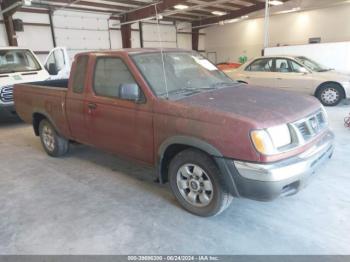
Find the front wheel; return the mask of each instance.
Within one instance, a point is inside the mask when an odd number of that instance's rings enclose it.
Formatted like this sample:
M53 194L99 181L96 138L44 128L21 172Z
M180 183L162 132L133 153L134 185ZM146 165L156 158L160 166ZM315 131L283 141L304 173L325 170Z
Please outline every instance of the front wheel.
M53 157L58 157L63 155L68 152L69 146L69 141L59 135L58 134L50 122L45 119L40 122L39 127L39 133L41 141L43 147L47 153L49 155Z
M220 172L212 159L204 153L198 150L188 149L177 154L171 162L169 168L169 176L170 186L174 195L182 206L188 211L199 216L207 217L217 215L226 209L230 204L232 200L232 196L228 192L225 187Z
M316 95L317 97L324 106L335 106L339 104L340 102L344 97L342 87L337 84L333 83L328 83L330 84L324 84L318 91Z

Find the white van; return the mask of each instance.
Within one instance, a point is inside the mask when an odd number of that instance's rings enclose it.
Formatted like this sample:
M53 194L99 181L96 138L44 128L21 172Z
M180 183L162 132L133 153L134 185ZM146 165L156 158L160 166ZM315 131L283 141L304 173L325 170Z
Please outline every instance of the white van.
M65 79L69 77L70 67L71 66L66 49L61 47L54 48L49 54L43 66L34 53L28 49L16 47L0 47L0 111L6 110L11 112L15 111L13 96L13 84L42 81L52 79Z

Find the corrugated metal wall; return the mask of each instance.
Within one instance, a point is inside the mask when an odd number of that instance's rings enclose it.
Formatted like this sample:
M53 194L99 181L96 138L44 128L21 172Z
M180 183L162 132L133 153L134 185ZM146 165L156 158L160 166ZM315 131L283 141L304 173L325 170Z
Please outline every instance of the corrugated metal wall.
M55 11L52 17L55 35L55 39L57 46L63 46L67 48L72 59L76 53L93 50L106 50L122 48L122 41L119 20L110 20L108 14L61 10ZM49 15L45 13L18 12L13 16L24 21L24 32L16 32L19 46L29 48L35 51L41 60L45 59L48 53L54 46L50 25ZM162 47L177 47L191 50L192 46L191 27L190 23L175 23L162 21L159 27L160 37L162 41ZM160 47L159 40L158 28L156 24L148 21L142 23L142 28L140 31L139 23L132 24L132 47L136 48L141 46L141 40L140 33L142 30L143 47ZM4 24L0 22L0 46L7 46L7 39ZM204 51L204 36L201 34L199 42L199 49Z

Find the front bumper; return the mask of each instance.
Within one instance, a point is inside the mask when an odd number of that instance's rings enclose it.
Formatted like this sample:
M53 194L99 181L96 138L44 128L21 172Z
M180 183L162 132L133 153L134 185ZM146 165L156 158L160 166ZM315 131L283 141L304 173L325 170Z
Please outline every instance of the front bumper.
M0 113L15 113L15 108L14 103L4 104L0 103Z
M333 145L334 135L330 130L318 143L308 150L297 156L271 164L263 164L251 163L239 161L225 160L234 184L234 194L243 197L257 200L266 201L274 199L280 196L285 196L295 194L307 184L312 176L320 166L332 156L334 147Z
M346 99L350 98L350 82L345 82L341 83L344 89L345 93L345 97Z

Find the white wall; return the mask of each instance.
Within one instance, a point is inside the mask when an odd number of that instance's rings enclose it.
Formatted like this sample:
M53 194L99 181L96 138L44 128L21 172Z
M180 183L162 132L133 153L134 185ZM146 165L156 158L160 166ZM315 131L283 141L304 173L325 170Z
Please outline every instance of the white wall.
M325 66L345 73L350 73L350 42L336 42L332 43L324 43L316 44L285 46L265 48L265 55L288 55L305 56L312 59Z
M307 44L310 37L321 37L323 42L350 41L350 4L323 9L320 9L302 12L277 15L271 17L270 22L270 46L275 46L278 44L287 45ZM206 34L205 43L207 52L217 52L217 62L234 61L238 61L239 56L246 55L250 58L260 55L263 47L264 29L264 18L252 19L221 26L215 26L205 29Z

